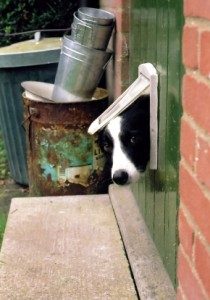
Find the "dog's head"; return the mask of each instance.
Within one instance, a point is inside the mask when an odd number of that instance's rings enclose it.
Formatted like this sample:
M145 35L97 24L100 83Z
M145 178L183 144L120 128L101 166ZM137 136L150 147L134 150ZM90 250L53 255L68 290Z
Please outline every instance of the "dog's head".
M150 147L150 127L149 123L150 118L149 107L149 95L142 96L120 115L111 121L99 134L99 141L102 148L106 155L111 171L111 179L117 184L122 185L137 181L140 177L140 173L145 171L149 159Z

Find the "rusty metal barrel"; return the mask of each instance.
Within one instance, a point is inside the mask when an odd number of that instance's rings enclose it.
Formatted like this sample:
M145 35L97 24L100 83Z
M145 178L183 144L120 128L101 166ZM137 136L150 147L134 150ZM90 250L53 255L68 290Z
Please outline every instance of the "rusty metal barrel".
M87 132L88 127L93 120L104 111L108 104L107 90L98 88L94 95L94 100L74 103L57 103L41 101L36 101L27 96L23 92L25 126L27 134L27 139L29 179L29 184L30 194L34 196L59 195L94 194L107 192L108 181L106 172L104 168L105 159L98 143L98 139L97 135L92 137Z

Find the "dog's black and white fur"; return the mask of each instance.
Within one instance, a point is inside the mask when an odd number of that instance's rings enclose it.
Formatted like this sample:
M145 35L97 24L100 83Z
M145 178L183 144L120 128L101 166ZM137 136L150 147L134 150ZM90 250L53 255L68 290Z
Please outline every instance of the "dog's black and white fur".
M112 180L117 184L122 185L137 181L140 177L140 173L145 171L149 159L150 147L150 106L149 95L143 95L137 100L119 116L109 122L105 129L100 132L99 137L99 141L104 152L105 152L109 166Z

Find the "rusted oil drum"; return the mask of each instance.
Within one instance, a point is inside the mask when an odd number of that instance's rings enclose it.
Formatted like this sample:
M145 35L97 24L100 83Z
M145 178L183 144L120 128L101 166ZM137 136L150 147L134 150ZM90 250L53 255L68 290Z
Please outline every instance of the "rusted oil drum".
M23 93L25 126L27 134L27 145L29 177L29 187L31 196L91 194L102 193L107 192L107 185L106 172L104 168L105 159L98 144L97 135L91 136L86 132L91 122L104 111L108 104L107 90L98 88L94 96L95 100L73 103L52 103L35 101L26 97Z

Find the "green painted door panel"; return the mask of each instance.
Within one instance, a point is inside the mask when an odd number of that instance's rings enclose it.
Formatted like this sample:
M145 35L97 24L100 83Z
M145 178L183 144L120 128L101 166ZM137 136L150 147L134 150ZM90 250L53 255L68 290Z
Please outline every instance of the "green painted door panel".
M181 86L180 88L182 74L181 53L181 35L183 23L183 18L182 9L183 5L182 0L131 0L130 50L130 81L132 82L137 76L137 71L139 63L149 62L153 63L157 69L159 74L159 135L158 158L158 170L154 171L148 170L137 185L134 186L134 191L137 198L139 206L144 216L150 232L163 260L165 266L174 284L176 284L176 262L177 238L177 212L179 200L178 193L178 174L179 152L179 134L181 110Z

